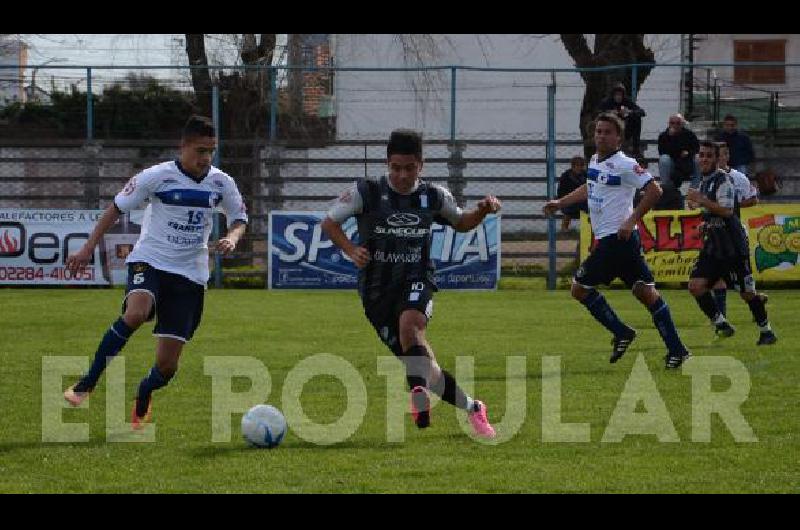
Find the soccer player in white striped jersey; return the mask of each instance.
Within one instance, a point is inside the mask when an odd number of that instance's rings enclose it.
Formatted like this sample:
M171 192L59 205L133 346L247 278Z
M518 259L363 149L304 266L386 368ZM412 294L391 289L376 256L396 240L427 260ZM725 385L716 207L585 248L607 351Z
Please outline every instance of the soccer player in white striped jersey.
M737 196L739 208L747 208L755 205L759 202L757 190L752 184L746 175L729 166L729 148L726 142L717 142L716 144L719 148L718 168L730 176L733 181L735 192ZM726 308L727 294L727 285L725 281L721 279L713 286L713 295L723 316L727 316ZM768 298L766 294L762 293L758 293L765 304ZM699 184L695 187L699 188Z
M640 238L636 227L641 218L660 198L662 191L651 175L620 150L621 141L624 136L624 126L621 120L613 114L601 114L596 120L594 137L597 152L591 159L587 176L587 183L561 199L548 201L543 208L547 216L566 206L588 200L591 223L598 245L578 269L573 280L571 292L573 297L584 305L594 318L613 334L610 362L615 363L621 358L636 336L636 331L621 321L597 288L601 284L609 284L618 276L630 288L637 299L650 310L653 321L667 348L666 368L678 368L690 355L678 336L668 306L655 288L654 278L642 255ZM635 209L632 204L637 189L644 189L644 196Z
M208 265L209 237L212 227L212 212L220 204L228 221L228 235L211 245L212 249L224 254L233 251L245 230L248 219L245 206L234 179L210 164L216 145L215 129L209 118L194 116L187 121L183 132L179 159L155 165L132 177L101 217L86 244L77 252L68 257L66 266L73 274L82 269L93 256L94 249L106 231L115 224L120 215L142 206L149 199L139 239L126 261L129 269L128 282L121 316L108 329L101 341L89 370L77 383L66 390L64 397L73 406L79 406L94 389L106 365L124 346L131 335L145 322L157 317L154 333L158 338L155 364L140 384L131 414L133 429L139 429L151 417L151 393L166 385L175 374L184 344L190 340L201 320L205 290L209 275Z

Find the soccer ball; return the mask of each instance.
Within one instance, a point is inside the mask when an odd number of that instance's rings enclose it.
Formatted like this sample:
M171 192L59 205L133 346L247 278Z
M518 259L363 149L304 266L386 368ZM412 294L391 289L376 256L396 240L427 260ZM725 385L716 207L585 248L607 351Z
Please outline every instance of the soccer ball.
M272 448L280 444L286 434L287 428L287 424L284 416L278 409L273 406L264 404L260 404L251 408L248 412L243 415L241 422L242 435L252 446Z

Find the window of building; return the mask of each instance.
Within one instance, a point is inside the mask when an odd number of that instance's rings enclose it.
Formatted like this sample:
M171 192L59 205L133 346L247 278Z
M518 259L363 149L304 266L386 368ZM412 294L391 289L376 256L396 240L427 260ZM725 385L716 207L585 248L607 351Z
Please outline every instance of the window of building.
M772 40L734 40L734 62L786 62L786 39L774 39ZM771 66L767 67L747 66L734 66L734 81L738 83L761 84L785 84L786 80L785 66Z

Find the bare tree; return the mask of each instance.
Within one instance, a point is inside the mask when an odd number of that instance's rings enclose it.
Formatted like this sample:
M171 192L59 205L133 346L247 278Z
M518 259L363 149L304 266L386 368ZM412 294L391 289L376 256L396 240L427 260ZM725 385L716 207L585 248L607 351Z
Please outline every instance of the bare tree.
M576 66L580 68L609 66L627 64L655 64L655 56L653 50L645 44L645 34L594 34L594 46L591 50L584 34L560 34L561 40ZM580 129L584 144L584 151L587 158L593 153L592 124L597 112L597 108L604 97L608 96L614 85L622 82L630 94L632 90L632 72L630 68L598 71L586 71L580 72L586 88L580 113ZM638 67L636 83L637 92L652 70L652 66Z
M212 85L210 72L208 68L191 68L191 77L199 112L204 115L210 116L211 112L211 89ZM208 66L208 60L205 48L205 38L204 34L186 34L186 50L190 66Z

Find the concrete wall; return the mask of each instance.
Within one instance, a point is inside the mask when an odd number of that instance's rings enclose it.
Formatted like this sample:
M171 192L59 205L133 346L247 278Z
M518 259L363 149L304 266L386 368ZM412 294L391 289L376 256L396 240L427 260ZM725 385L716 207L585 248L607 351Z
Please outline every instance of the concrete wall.
M450 72L417 73L341 72L336 73L337 130L338 138L383 137L393 128L404 126L422 129L429 137L450 138ZM420 38L419 55L409 52L406 56L419 57L419 61L406 61L402 43L393 35L340 35L334 38L335 64L340 67L389 67L450 65L519 68L573 68L574 64L557 35L534 37L527 35L435 35L431 44ZM456 128L461 138L541 138L546 134L547 118L546 88L551 78L549 73L483 72L458 72L456 81L457 93ZM640 92L638 101L648 114L643 123L643 137L655 137L666 125L669 114L679 109L679 71L675 68L661 68L653 71ZM579 74L561 72L557 77L556 130L560 137L579 138L578 120L585 86ZM678 62L680 58L680 35L648 35L648 43L655 49L657 62Z

